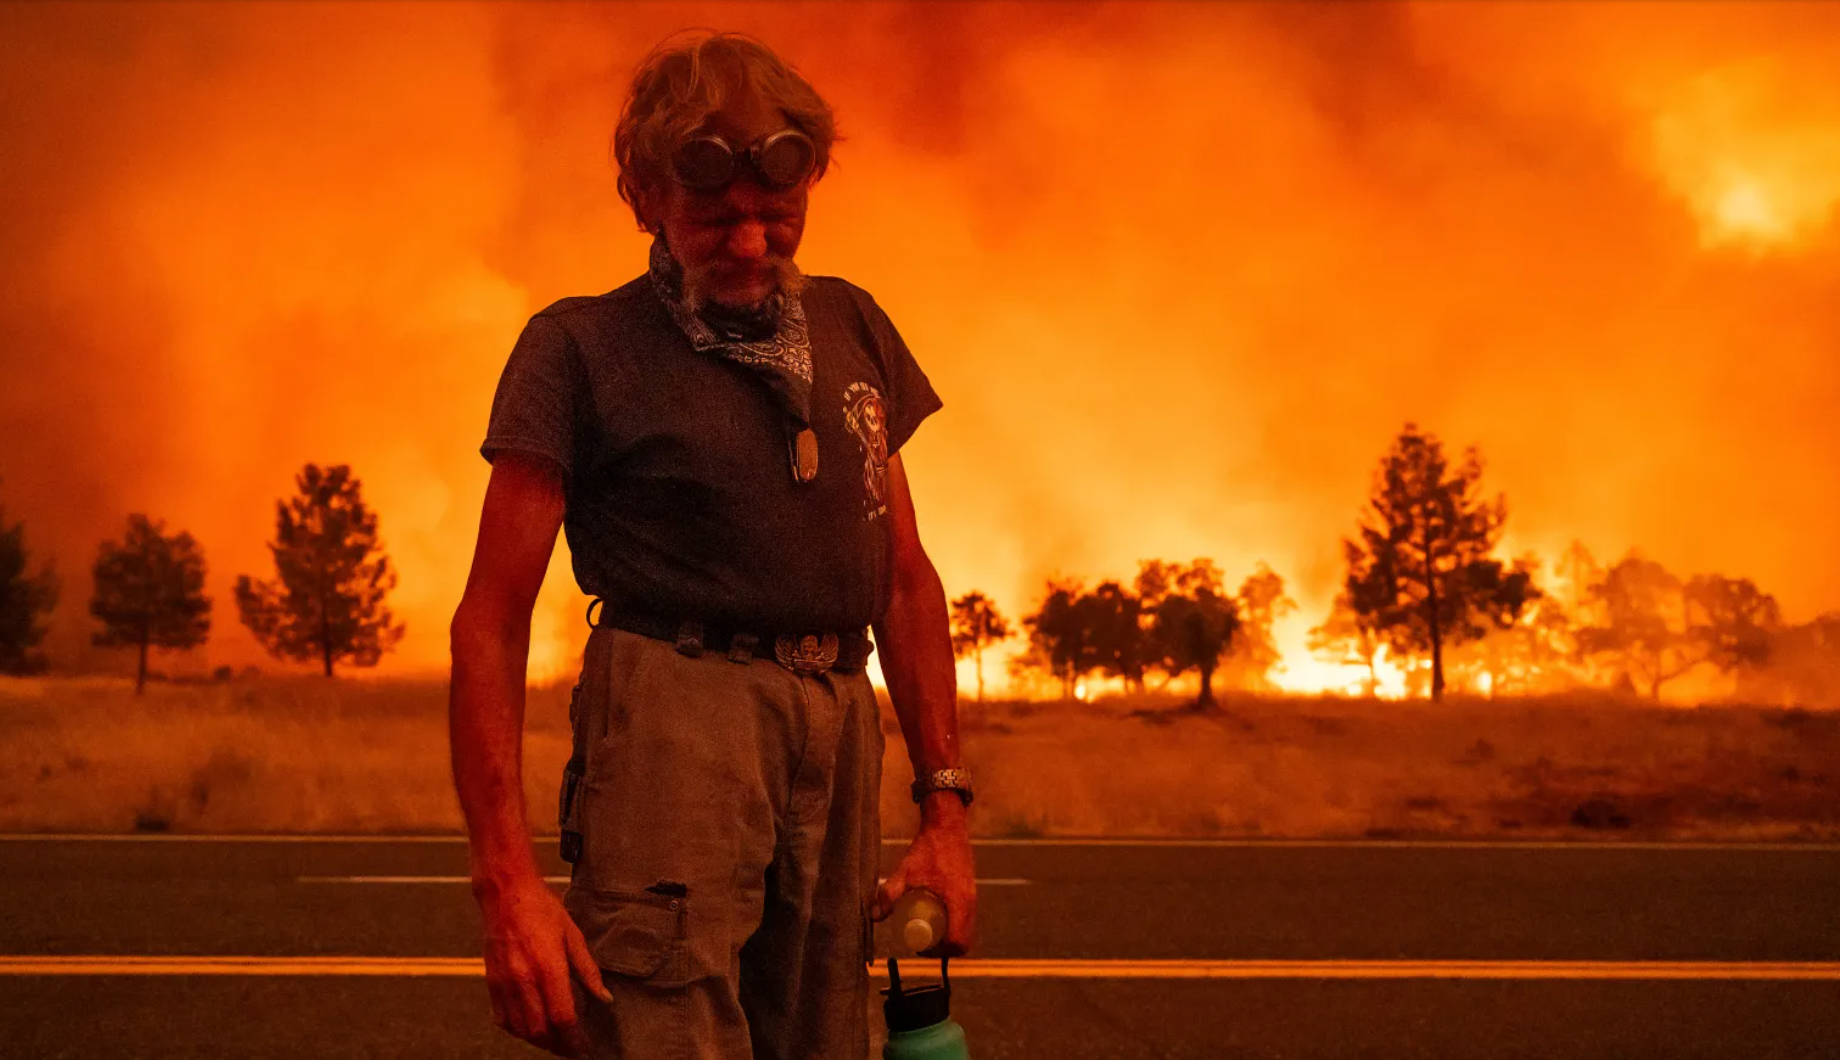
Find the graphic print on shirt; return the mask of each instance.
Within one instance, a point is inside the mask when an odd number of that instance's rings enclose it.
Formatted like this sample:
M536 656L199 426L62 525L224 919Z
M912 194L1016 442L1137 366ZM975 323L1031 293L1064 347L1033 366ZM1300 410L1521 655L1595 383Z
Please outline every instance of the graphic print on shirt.
M869 384L858 382L849 385L844 392L844 414L846 423L857 438L864 454L865 463L864 474L866 519L871 520L886 514L886 477L888 457L886 431L886 410L883 398L879 391Z

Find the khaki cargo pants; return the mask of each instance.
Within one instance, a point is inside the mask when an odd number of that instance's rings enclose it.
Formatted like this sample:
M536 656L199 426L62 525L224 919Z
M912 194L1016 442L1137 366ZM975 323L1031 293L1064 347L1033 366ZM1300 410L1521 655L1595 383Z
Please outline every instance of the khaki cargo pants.
M604 1004L575 982L576 1007L596 1060L866 1060L870 1051L868 963L874 936L868 908L878 879L880 775L884 740L872 685L862 672L798 674L769 657L738 663L716 650L690 658L671 643L602 624L590 635L572 720L586 755L582 779L563 800L583 843L562 901L595 956L613 1000Z

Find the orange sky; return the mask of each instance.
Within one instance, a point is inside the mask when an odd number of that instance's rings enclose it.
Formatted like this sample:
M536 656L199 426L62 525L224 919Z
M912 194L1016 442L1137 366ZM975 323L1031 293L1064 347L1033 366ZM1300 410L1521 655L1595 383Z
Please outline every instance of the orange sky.
M269 576L273 505L304 461L353 464L403 576L394 600L409 635L380 672L442 671L489 468L476 451L504 356L528 315L561 296L611 290L640 271L646 242L615 195L606 151L621 93L637 58L668 30L702 24L757 32L804 70L836 106L846 139L815 197L800 264L868 287L889 311L947 403L905 451L924 537L950 593L981 587L1013 614L1031 605L1048 573L1129 576L1139 558L1214 556L1235 582L1264 558L1304 604L1286 643L1321 616L1372 467L1407 418L1482 452L1511 506L1509 546L1553 555L1575 535L1607 558L1635 544L1675 569L1754 576L1798 621L1840 604L1840 220L1840 7L1820 4L1103 5L797 5L16 5L0 6L3 230L0 235L0 500L65 574L65 598L50 647L61 666L96 665L86 608L95 545L138 510L190 530L206 547L218 609L208 662L274 666L237 622L230 586L241 571ZM561 547L538 616L535 676L562 673L586 632Z

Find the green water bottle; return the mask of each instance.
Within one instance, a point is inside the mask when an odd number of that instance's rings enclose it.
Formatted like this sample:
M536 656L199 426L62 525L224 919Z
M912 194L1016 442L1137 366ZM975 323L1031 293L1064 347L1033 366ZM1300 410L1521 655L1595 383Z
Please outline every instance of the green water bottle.
M970 1060L964 1029L950 1018L949 1007L950 992L948 958L941 961L942 984L903 990L896 958L890 957L887 962L891 986L882 992L888 997L883 1006L889 1036L883 1051L883 1060Z

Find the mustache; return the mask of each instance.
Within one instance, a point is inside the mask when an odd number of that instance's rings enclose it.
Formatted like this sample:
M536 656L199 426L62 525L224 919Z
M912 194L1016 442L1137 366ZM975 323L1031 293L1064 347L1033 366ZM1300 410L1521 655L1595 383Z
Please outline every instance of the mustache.
M714 262L695 266L683 265L682 289L687 306L692 312L700 311L714 303L709 296L709 287L713 276L722 270ZM763 261L772 272L776 290L789 297L796 296L804 290L809 280L792 258L773 255Z

